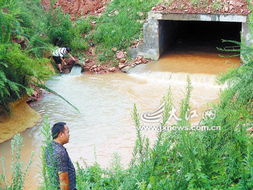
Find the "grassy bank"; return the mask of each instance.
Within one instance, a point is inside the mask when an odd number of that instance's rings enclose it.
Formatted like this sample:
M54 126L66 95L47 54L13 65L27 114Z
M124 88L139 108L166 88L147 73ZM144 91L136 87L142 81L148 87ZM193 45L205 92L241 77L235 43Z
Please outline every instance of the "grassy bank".
M106 10L101 17L97 19L97 24L96 24L94 32L89 35L88 39L92 40L96 46L96 48L98 55L99 61L103 62L110 60L114 60L115 51L127 49L134 41L141 38L141 32L144 21L147 16L147 12L151 10L151 8L159 2L159 0L151 0L147 1L137 0L114 0L107 6Z

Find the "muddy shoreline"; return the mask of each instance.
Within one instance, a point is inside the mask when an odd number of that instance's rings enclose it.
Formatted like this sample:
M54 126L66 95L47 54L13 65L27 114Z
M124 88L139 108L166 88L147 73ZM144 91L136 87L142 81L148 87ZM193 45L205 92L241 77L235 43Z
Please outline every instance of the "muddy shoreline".
M11 110L10 114L1 114L0 117L0 135L1 133L0 139L0 143L2 143L10 139L17 134L22 132L29 128L31 128L37 124L41 118L40 114L38 113L29 106L26 102L28 98L29 97L25 96L20 99L14 102L10 103L10 110Z

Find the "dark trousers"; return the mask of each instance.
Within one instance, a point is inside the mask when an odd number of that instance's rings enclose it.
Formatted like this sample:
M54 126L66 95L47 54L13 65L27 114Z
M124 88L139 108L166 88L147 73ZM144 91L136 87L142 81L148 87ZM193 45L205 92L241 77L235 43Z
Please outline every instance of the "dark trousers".
M53 56L53 60L54 60L56 64L62 64L62 60L61 60L60 56Z

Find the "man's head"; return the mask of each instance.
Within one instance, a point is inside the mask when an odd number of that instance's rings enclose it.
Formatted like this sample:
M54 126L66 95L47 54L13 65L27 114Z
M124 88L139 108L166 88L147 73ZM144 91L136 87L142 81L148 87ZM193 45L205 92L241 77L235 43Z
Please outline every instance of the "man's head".
M58 142L63 145L64 144L65 144L69 142L69 130L65 122L59 122L54 124L51 130L53 139L57 141Z
M71 48L67 47L66 50L67 53L70 53L71 52Z

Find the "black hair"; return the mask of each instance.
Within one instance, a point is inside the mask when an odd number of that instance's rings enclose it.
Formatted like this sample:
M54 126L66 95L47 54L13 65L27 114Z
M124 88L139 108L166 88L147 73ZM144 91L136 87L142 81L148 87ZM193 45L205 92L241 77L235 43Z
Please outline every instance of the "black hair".
M71 48L67 47L66 50L68 53L71 52Z
M57 122L59 123L55 123L52 128L51 131L53 139L57 138L60 133L63 132L64 132L66 123L64 122Z

